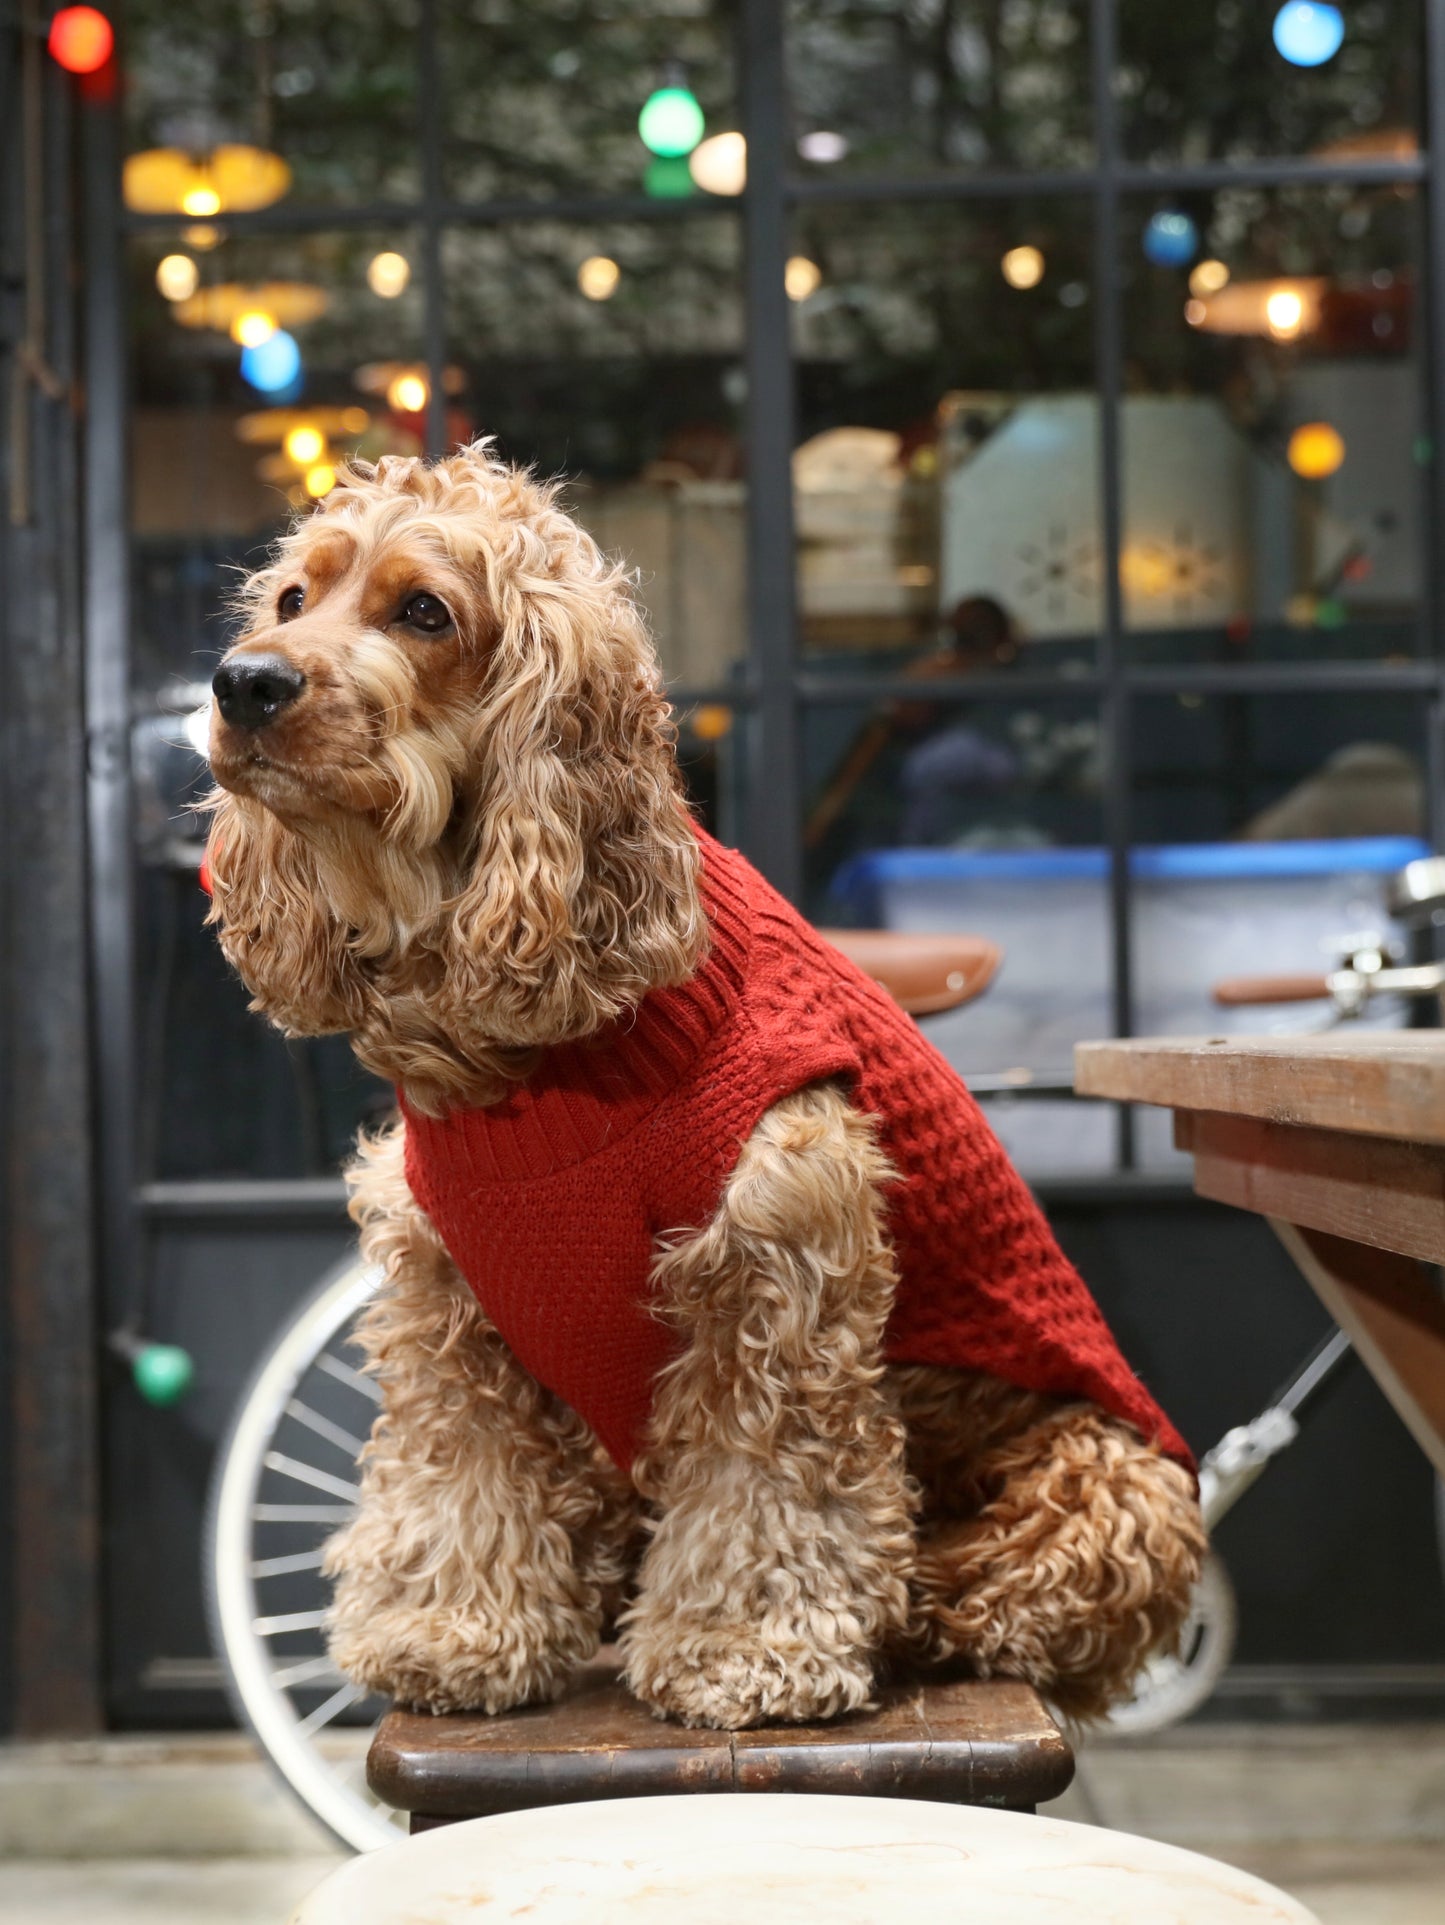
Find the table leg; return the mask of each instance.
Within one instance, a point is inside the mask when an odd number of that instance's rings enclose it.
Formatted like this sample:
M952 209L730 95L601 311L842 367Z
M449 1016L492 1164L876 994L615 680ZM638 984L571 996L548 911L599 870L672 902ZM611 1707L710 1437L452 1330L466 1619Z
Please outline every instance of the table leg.
M1355 1348L1440 1475L1445 1477L1445 1303L1435 1271L1416 1260L1271 1218L1271 1224L1295 1262Z

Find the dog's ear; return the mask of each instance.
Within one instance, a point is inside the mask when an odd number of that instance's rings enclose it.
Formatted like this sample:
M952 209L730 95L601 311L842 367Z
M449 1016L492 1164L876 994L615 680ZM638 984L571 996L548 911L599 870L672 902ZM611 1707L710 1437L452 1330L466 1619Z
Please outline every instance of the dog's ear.
M583 1035L640 1001L649 989L683 981L698 964L707 931L697 891L698 851L677 774L669 715L650 641L621 574L602 559L591 539L555 513L553 541L526 540L511 566L498 570L491 585L497 624L471 759L479 781L465 808L465 857L471 868L453 917L448 993L469 999L497 1040L523 1045Z
M325 902L314 855L305 841L257 802L220 792L211 799L212 825L206 854L213 897L207 921L217 929L222 950L253 994L253 1006L288 1034L307 1035L348 1031L358 1026L364 1007L363 983L348 945L348 932Z

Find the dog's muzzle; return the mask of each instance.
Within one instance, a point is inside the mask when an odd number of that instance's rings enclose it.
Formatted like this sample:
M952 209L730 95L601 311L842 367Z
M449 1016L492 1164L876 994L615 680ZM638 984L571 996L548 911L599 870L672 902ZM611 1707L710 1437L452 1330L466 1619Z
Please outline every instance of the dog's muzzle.
M279 656L242 657L222 665L213 676L212 689L221 714L228 724L247 730L257 730L270 724L282 710L297 699L305 687L306 678L302 672Z

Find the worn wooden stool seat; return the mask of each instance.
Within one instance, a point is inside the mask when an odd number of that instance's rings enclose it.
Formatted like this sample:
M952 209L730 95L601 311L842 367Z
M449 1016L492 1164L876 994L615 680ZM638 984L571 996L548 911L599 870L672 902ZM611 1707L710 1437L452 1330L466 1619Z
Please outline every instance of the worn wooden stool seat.
M413 1833L453 1821L555 1804L688 1792L806 1792L900 1797L1028 1811L1065 1790L1075 1763L1068 1743L1030 1686L1010 1681L936 1680L891 1686L880 1693L879 1709L816 1726L775 1726L734 1733L692 1730L657 1720L624 1690L606 1659L585 1668L560 1701L492 1717L480 1714L430 1715L394 1710L379 1725L368 1759L368 1782L379 1799L410 1816Z

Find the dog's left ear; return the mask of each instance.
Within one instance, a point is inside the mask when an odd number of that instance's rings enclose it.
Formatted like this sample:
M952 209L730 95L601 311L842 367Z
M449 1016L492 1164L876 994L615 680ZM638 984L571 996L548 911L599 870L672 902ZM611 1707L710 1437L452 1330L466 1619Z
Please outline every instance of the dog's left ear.
M585 1035L638 1002L650 989L684 981L702 956L707 931L697 889L699 854L677 772L669 717L650 640L624 580L582 532L556 513L563 534L543 563L533 536L491 582L498 624L473 748L480 789L469 801L466 843L471 876L455 908L448 988L477 1000L490 1034L519 1046Z

